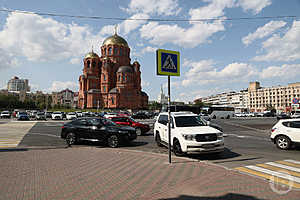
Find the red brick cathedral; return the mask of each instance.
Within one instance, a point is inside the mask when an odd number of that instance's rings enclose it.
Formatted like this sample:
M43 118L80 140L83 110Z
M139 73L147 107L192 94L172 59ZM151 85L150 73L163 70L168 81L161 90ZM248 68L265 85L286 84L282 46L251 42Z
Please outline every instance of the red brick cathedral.
M139 109L146 108L148 104L148 96L145 92L141 91L141 77L140 64L136 61L131 64L130 53L130 49L126 40L116 34L105 39L101 47L101 57L92 51L85 55L83 60L84 64L83 73L79 78L79 87L78 108L99 108L126 109Z

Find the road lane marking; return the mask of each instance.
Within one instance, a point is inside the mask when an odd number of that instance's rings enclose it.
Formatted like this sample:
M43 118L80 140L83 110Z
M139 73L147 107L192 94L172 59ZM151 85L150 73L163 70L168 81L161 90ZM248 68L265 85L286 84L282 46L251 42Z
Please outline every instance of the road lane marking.
M297 164L286 161L278 161L276 162L282 164L287 165L293 167L300 168L300 164Z
M298 163L300 163L299 161L291 160L283 160L285 161L268 162L261 164L251 165L240 167L234 168L234 169L246 174L253 175L255 176L264 178L270 181L270 183L278 183L286 185L299 189L300 189L300 167ZM289 166L292 165L294 166Z
M51 134L35 133L27 133L30 134L37 135L46 136L53 137L60 138L60 136Z
M290 174L294 176L300 177L300 173L289 170L284 169L282 168L269 165L265 164L257 164L257 166L271 170L280 172L284 172L288 174Z
M277 167L279 167L285 169L292 170L290 171L300 172L300 169L298 168L293 167L278 163L272 162L268 162L265 164L271 165Z
M268 180L272 180L274 177L275 176L271 175L260 172L244 167L237 167L239 168L234 168L237 170L241 172L243 172L247 174L254 175L260 177L262 177ZM277 178L276 181L279 183L286 185L291 186L295 188L300 189L300 184L296 183L291 183L291 181L286 179L281 178Z
M288 175L281 172L274 171L260 167L251 165L250 166L246 166L246 167L251 169L257 171L267 174L271 174L270 175L278 177L299 183L300 183L300 178L296 177L290 177L285 175Z
M291 163L300 164L300 161L290 160L283 160Z

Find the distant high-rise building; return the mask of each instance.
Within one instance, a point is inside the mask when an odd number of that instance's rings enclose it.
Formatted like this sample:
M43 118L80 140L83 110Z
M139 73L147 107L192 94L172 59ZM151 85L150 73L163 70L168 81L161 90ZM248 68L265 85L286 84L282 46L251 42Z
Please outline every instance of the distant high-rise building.
M7 87L8 91L12 92L21 91L29 92L30 90L30 88L28 84L28 79L19 79L19 78L15 76L13 77L8 82Z
M158 102L162 104L168 104L168 96L164 94L162 85L161 84L161 89L160 93L158 97Z

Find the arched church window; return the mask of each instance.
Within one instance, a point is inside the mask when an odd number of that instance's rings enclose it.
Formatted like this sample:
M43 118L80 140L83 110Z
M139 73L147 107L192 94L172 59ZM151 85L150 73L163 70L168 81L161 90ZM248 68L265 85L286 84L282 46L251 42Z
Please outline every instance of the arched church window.
M121 75L119 75L119 81L121 81Z
M94 60L92 63L92 67L95 68L96 66L96 64Z
M125 81L125 74L123 74L123 81Z
M103 86L103 92L106 92L106 86Z
M106 77L104 73L103 76L103 80L106 81Z
M111 46L108 50L108 55L112 55L112 49Z
M117 55L117 48L115 46L113 54L116 55Z
M87 68L90 68L90 61L88 59L87 64Z
M106 48L104 48L104 50L103 54L106 55Z
M122 54L123 48L120 48L119 55L122 56Z
M114 97L111 97L111 103L114 104Z

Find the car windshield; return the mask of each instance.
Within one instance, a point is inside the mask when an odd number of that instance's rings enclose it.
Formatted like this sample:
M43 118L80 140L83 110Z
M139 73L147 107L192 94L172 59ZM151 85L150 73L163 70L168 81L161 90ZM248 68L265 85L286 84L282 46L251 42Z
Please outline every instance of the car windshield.
M103 118L102 121L103 124L109 126L116 126L116 123L115 123L109 119L105 118Z
M27 113L25 112L19 112L19 115L27 115Z
M52 114L61 114L61 112L55 112Z
M175 117L175 122L177 127L185 127L202 126L206 126L206 124L201 120L199 120L197 116L177 116L179 117Z

